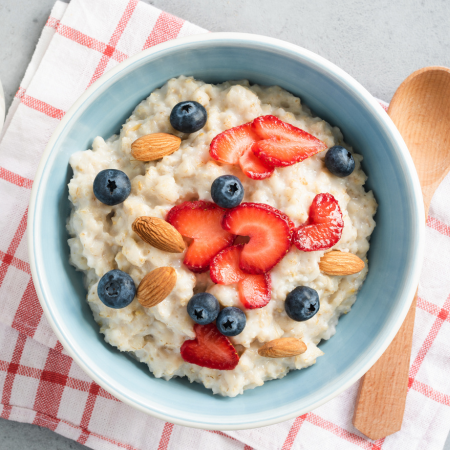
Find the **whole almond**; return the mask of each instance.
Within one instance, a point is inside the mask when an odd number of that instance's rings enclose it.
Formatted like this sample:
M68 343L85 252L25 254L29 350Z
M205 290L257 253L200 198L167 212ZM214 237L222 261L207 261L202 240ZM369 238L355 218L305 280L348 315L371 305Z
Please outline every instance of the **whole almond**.
M155 133L143 136L134 141L131 145L131 153L134 159L141 161L151 161L156 160L173 153L179 149L181 141L180 137L165 133Z
M320 260L319 267L322 272L328 275L344 276L354 274L360 272L365 267L365 263L357 256L351 253L336 251L330 251L332 252L325 253Z
M258 349L258 354L264 357L275 358L290 357L299 355L306 352L307 348L306 344L302 340L295 338L287 337L289 338L284 338L276 339L266 343Z
M148 273L141 281L138 287L136 296L139 302L142 306L150 308L162 302L170 293L173 289L176 283L177 277L175 269L171 267L160 267Z
M133 231L143 240L154 247L167 252L174 253L180 253L185 250L186 246L182 236L173 226L164 220L156 217L141 216L134 221L132 225Z

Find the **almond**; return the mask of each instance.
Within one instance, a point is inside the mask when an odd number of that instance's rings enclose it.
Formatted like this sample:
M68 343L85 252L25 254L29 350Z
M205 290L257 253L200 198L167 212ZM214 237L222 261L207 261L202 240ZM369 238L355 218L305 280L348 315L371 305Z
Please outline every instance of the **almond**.
M156 160L173 153L179 149L181 141L180 137L165 133L155 133L143 136L134 141L131 145L131 153L134 159L141 161L151 161Z
M167 252L174 253L180 253L185 250L186 246L182 236L171 224L162 219L154 217L141 216L134 221L132 225L133 231L143 240L154 247Z
M307 350L306 344L302 340L295 338L290 337L284 338L276 339L266 343L258 349L258 354L264 357L275 358L290 357L299 355L303 353Z
M138 287L136 296L139 302L142 306L150 308L162 302L170 293L173 289L176 283L177 277L175 269L171 267L160 267L150 272L143 278Z
M365 267L365 263L360 258L353 254L345 252L335 251L330 251L332 252L325 253L320 260L319 267L322 272L328 275L344 276L354 274L360 272Z

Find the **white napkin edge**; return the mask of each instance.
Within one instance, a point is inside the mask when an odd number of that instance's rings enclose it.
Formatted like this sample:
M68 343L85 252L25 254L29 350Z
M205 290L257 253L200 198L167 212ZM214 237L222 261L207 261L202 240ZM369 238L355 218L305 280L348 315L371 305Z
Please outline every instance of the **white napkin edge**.
M4 123L5 115L5 98L3 88L0 80L0 133L1 131Z
M48 48L53 37L56 32L56 28L44 26L32 57L29 64L26 69L25 74L20 84L19 91L26 90L32 81ZM3 129L1 127L2 120L1 108L0 111L0 143L3 138L20 103L20 97L16 94L9 108L4 124ZM59 21L61 20L69 4L58 0L57 0L52 9L49 18L55 19Z

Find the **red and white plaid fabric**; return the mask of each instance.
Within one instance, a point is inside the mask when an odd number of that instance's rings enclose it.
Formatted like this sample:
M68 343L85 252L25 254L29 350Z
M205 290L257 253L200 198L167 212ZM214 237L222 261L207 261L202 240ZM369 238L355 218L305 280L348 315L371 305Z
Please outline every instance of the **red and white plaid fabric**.
M420 284L406 411L402 431L375 443L361 435L351 424L357 386L353 386L338 397L314 411L287 422L260 429L229 432L215 432L191 429L166 423L137 411L115 399L85 375L66 353L56 338L43 315L30 275L25 232L30 191L41 154L54 129L67 110L85 89L110 68L141 50L173 38L206 32L205 30L136 0L72 0L69 5L57 1L45 27L34 55L7 118L0 143L0 412L2 418L41 425L95 449L160 450L170 449L207 450L214 448L234 450L347 449L402 450L442 449L450 427L450 316L450 235L449 176L441 185L432 202L426 235L427 253Z

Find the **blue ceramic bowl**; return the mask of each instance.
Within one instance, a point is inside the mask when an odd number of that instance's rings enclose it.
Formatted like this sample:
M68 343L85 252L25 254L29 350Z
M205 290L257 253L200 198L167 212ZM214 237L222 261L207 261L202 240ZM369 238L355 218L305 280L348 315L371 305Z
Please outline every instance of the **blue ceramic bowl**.
M319 56L294 45L266 37L233 33L217 33L175 40L147 50L123 62L100 79L76 102L58 126L45 151L33 186L28 227L30 258L33 278L40 301L50 323L65 348L80 366L102 387L121 400L147 413L174 423L208 429L241 429L269 425L309 411L334 397L360 378L374 363L394 337L405 316L417 286L422 257L424 216L420 187L413 163L404 142L388 116L370 94L345 72ZM340 319L336 335L320 345L325 354L310 368L289 373L284 379L268 382L235 398L216 397L199 384L190 384L185 378L166 381L153 377L148 368L105 343L87 305L81 274L68 264L69 251L65 226L70 209L67 184L72 174L67 161L73 152L90 148L95 135L107 137L116 132L138 103L171 78L182 74L214 83L245 78L262 85L278 85L298 96L319 116L341 129L347 142L365 157L363 166L368 176L367 188L373 190L379 204L376 228L371 240L369 274L351 312Z

